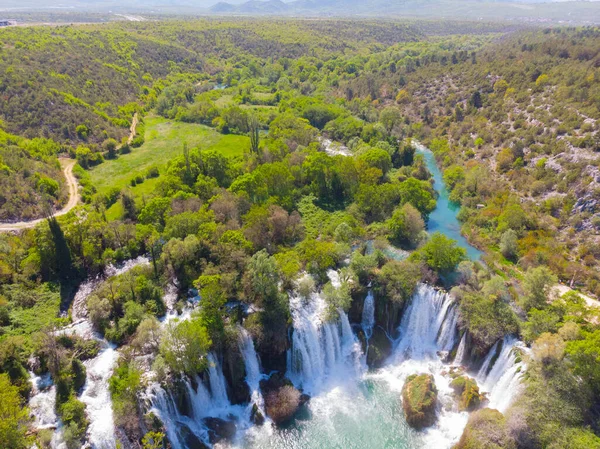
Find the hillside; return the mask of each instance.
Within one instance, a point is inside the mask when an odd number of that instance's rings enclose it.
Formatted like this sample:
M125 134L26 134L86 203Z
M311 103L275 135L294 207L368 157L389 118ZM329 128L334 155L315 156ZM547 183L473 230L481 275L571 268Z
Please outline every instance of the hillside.
M41 217L46 213L59 208L68 199L68 189L57 158L57 154L61 149L59 145L51 140L38 138L31 140L8 134L0 129L0 222L11 222Z

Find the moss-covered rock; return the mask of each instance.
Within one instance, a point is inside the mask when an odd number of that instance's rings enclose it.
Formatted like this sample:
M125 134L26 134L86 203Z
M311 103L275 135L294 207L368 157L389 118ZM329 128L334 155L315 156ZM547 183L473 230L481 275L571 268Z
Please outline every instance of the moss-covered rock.
M506 420L503 414L496 410L485 408L475 412L471 415L459 442L452 449L515 449L516 446L514 441L509 435L506 425Z
M480 405L485 401L485 396L480 392L476 381L468 376L460 375L453 379L450 385L454 392L458 400L459 410L464 411L472 411L480 407Z
M367 360L368 367L379 368L390 355L392 351L392 344L383 330L379 327L375 327L373 330L373 334L368 343Z
M407 378L402 390L402 397L403 407L407 423L413 428L420 429L433 425L436 419L437 391L433 376L429 374L422 374L418 375L412 375Z

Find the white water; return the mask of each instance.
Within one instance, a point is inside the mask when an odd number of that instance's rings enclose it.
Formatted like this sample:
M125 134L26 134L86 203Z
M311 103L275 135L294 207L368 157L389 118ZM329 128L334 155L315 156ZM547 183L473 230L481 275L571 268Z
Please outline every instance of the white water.
M264 377L262 374L259 360L256 353L253 341L247 331L242 327L240 327L240 335L241 339L240 348L244 360L246 372L246 382L250 390L251 398L249 406L249 411L253 410L251 405L256 404L264 417L264 400L260 388L260 382Z
M330 156L342 155L343 156L352 156L352 153L349 148L339 142L335 142L330 139L320 137L319 139L322 149Z
M29 402L29 407L34 419L34 427L39 430L46 429L54 429L53 435L50 444L50 449L67 449L62 437L62 423L55 412L56 396L56 388L49 373L39 376L30 371L32 386L31 398Z
M497 351L498 343L495 344L490 351L477 375L477 379L482 391L488 393L489 407L504 412L508 409L512 401L521 388L521 379L522 373L525 367L522 362L517 362L517 356L516 349L525 350L520 343L513 337L504 337L502 344L502 349L495 362L487 374L491 361L494 357Z
M153 384L146 392L154 412L162 419L174 449L187 449L181 430L184 425L201 441L208 443L208 432L202 420L209 416L236 420L238 428L244 430L232 444L238 448L285 449L346 447L377 449L386 447L411 448L450 448L459 438L468 418L467 412L458 412L446 372L449 366L441 362L438 352L451 350L458 342L458 309L449 295L425 285L420 285L403 316L392 356L385 367L371 373L366 372L364 355L345 313L341 310L335 321L327 320L327 306L320 293L313 294L307 302L296 296L290 298L294 328L291 348L288 352L288 377L300 388L312 396L309 407L311 417L287 430L274 430L270 425L251 427L248 417L253 402L263 408L259 384L263 374L250 336L242 328L240 346L246 368L246 380L251 392L251 403L246 407L232 406L227 397L227 386L218 359L210 354L207 386L198 377L195 389L189 381L185 387L190 400L190 417L182 415L176 406L174 398L157 384ZM95 449L115 449L114 432L107 381L118 354L108 346L95 360L88 362L88 380L82 398L91 421L89 440ZM505 411L519 387L519 364L515 363L514 339L506 339L496 361L492 364L498 345L494 346L484 361L477 378L482 390L489 393L490 406ZM435 378L440 404L437 424L422 432L415 432L406 425L399 403L401 390L408 375L423 372L432 374ZM374 327L374 305L366 299L361 324L366 333ZM330 279L334 286L340 282L337 272L330 272Z
M455 321L454 315L456 311L451 296L424 284L417 286L417 291L402 318L399 329L399 336L394 355L396 362L409 359L420 360L427 358L436 358L436 351L448 351L455 345L456 329L444 324L448 319L450 323Z
M454 364L459 366L463 364L464 363L466 347L466 332L464 332L462 337L460 341L458 349L455 357Z
M206 429L197 418L195 414L199 409L193 408L194 416L194 420L181 414L172 395L163 389L158 383L154 383L148 389L146 393L148 399L151 404L151 411L155 413L162 421L166 430L168 438L173 449L186 449L184 441L180 431L180 426L183 424L187 425L191 432L204 442L208 442L208 434ZM200 400L210 401L210 396L204 387L200 382L198 393L206 393L207 397ZM189 396L193 403L199 400L191 396ZM188 390L192 389L191 385L187 384Z
M94 333L91 324L87 318L87 297L102 283L103 278L99 276L81 284L73 300L71 314L73 323L58 331L58 333L73 334L86 338L96 339L100 344L101 350L96 357L85 362L86 370L86 381L80 399L86 406L86 414L90 423L87 435L88 442L92 449L116 449L116 442L110 393L108 387L108 382L118 358L118 353L114 346ZM51 449L62 449L66 446L62 441L62 426L54 411L56 398L54 386L44 389L37 388L38 377L33 377L34 389L29 405L34 416L36 429L51 428L56 428L51 444ZM137 266L149 264L149 259L143 256L125 262L117 266L109 265L106 270L106 278L122 274Z
M118 353L113 345L106 344L97 357L85 362L87 373L86 382L80 400L86 404L86 414L90 422L88 430L88 441L93 449L114 449L116 445L112 406L110 393L108 387L108 381L118 358Z
M242 427L248 427L248 414L245 407L230 404L227 395L227 386L220 364L214 354L210 353L207 357L208 361L208 383L209 389L198 375L195 380L196 389L188 379L184 380L190 407L190 417L183 415L176 406L176 402L171 392L166 390L158 383L154 383L146 390L146 398L151 405L151 409L163 422L167 430L167 436L172 443L173 449L186 449L184 438L182 431L182 425L187 426L192 433L205 444L209 444L208 429L203 423L203 419L209 417L215 417L228 420L232 418L236 421L242 422ZM260 379L256 379L257 385Z
M294 332L289 358L289 376L298 385L313 394L308 406L312 417L307 421L299 421L292 428L273 432L262 429L250 433L244 442L236 447L263 449L327 449L338 447L362 449L399 448L405 449L424 448L449 449L458 441L468 419L468 412L458 412L450 377L446 375L449 365L442 362L438 353L452 350L458 343L458 309L451 296L425 285L420 285L405 313L399 327L399 336L389 363L381 369L369 373L352 362L353 356L340 360L331 358L332 349L328 349L338 328L341 353L345 344L356 341L345 314L341 313L339 325L323 320L324 305L319 295L315 295L307 304L296 298L291 298ZM405 422L402 410L399 406L402 388L408 375L417 373L429 373L434 376L440 402L437 424L421 432L413 431ZM509 402L512 392L503 385L515 385L516 377L508 374L497 377L495 373L512 373L510 363L503 363L501 357L493 365L488 380L490 389L497 392ZM354 347L360 361L364 360L359 348ZM499 405L492 392L492 405Z
M362 355L360 345L352 331L346 313L339 310L339 317L334 321L327 321L326 316L327 305L320 294L316 292L305 304L302 299L296 296L290 297L294 328L292 339L292 346L288 353L288 371L287 376L300 388L310 395L314 395L326 388L328 384L335 383L340 376L355 376L364 370L364 365L361 361Z
M373 294L370 289L364 302L361 325L367 341L371 338L373 331L373 327L375 323L375 307Z

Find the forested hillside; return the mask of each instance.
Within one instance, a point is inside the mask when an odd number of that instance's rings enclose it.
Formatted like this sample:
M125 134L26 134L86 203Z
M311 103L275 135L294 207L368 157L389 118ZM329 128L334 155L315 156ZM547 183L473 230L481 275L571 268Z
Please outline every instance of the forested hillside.
M35 228L0 236L0 393L8 426L0 426L0 438L8 449L39 448L206 448L214 445L245 448L328 447L332 440L359 447L565 449L599 448L600 356L599 194L600 30L593 28L517 30L488 24L311 20L214 20L2 29L1 78L0 219L41 212L40 200L65 201L56 156L61 152L76 159L83 204L66 215L45 220Z

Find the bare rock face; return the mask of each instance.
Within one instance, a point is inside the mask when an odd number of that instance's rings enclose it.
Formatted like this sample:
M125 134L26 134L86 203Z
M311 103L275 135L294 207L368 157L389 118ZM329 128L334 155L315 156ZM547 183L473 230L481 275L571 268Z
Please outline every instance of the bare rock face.
M428 374L421 374L419 375L412 375L407 378L402 390L402 396L403 408L407 423L412 427L416 429L421 429L432 425L436 422L437 389L432 375Z
M235 436L236 430L236 426L234 422L214 417L204 418L204 423L209 430L208 431L210 442L211 444L215 444L222 440L231 440Z
M382 366L385 361L392 353L392 344L382 328L377 327L373 330L373 334L369 342L367 354L367 365L371 368L377 368Z

